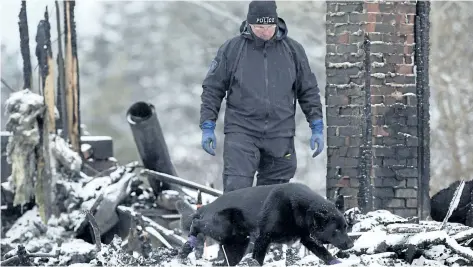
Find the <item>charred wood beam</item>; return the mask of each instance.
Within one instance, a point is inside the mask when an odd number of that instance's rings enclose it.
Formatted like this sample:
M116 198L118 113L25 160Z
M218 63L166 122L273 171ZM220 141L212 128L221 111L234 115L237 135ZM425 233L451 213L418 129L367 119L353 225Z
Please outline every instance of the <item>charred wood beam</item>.
M64 1L65 47L65 64L66 100L68 124L69 141L73 150L81 155L80 146L80 132L79 109L78 75L77 49L74 16L75 1Z
M95 242L96 247L96 251L99 252L101 251L101 233L99 227L95 218L92 214L92 211L84 210L83 211L83 212L86 216L87 220L90 224L91 227L93 231L93 235ZM93 206L91 210L95 208Z
M2 84L8 89L9 89L10 92L13 92L17 91L15 90L2 78L0 79Z
M145 231L154 237L162 243L166 248L171 249L174 247L167 241L163 235L162 235L155 229L152 227L148 226L144 228Z
M44 19L40 21L38 25L37 30L36 40L37 44L35 53L37 57L40 70L41 86L40 90L44 96L45 104L47 108L48 118L48 127L49 133L55 133L55 117L54 115L55 107L54 68L52 53L50 34L50 29L49 16L47 6L44 15Z
M46 224L52 214L53 193L52 190L53 189L51 176L52 176L50 159L49 140L49 135L51 131L50 127L54 127L54 83L52 63L52 54L50 36L50 30L48 10L46 9L44 19L39 22L37 29L36 42L37 42L36 53L40 69L41 85L40 91L43 92L45 106L42 111L40 116L37 117L39 132L39 144L35 147L36 165L35 200L38 206L40 216L43 222Z
M58 110L61 123L58 129L61 129L61 136L64 140L68 140L68 119L66 102L65 85L65 68L63 54L63 46L61 37L60 12L59 4L57 0L55 2L57 23L58 45L58 51L57 60L58 72L57 85L58 83L57 92L57 103L56 105Z
M32 70L30 54L29 41L29 37L28 22L26 8L26 1L22 1L21 7L19 15L19 21L18 23L19 27L20 41L20 45L21 53L23 61L23 89L28 89L32 90Z
M158 231L164 238L170 242L178 246L182 246L186 241L184 238L176 234L171 230L164 227L160 225L151 219L133 210L132 208L124 206L118 206L117 211L130 216L133 218L140 217L141 217L142 221L148 225L145 226L151 227Z
M17 266L24 266L29 265L28 259L32 257L51 258L58 258L60 254L60 250L57 250L55 254L39 253L28 253L23 245L18 245L18 254L5 260L0 262L0 266L7 266L16 262L19 262L20 265Z

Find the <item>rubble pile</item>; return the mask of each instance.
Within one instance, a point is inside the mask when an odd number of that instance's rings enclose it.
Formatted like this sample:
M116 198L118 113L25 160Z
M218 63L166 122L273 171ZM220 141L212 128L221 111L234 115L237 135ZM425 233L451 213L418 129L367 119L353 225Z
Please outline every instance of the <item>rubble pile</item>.
M446 223L442 228L442 223L433 221L419 221L415 218L407 219L393 214L385 210L378 210L362 215L356 208L347 211L345 215L352 224L352 233L358 233L359 237L356 239L354 247L350 250L337 252L337 257L344 259L346 263L351 263L359 265L404 266L461 266L473 264L473 228L457 223Z
M195 260L194 252L184 261L177 259L178 246L170 247L153 245L149 229L141 223L133 224L128 237L123 239L116 235L109 244L102 244L99 250L95 244L77 238L74 230L82 221L85 215L76 212L62 213L61 217L51 219L46 226L42 224L36 207L23 214L7 232L5 237L1 239L2 261L11 260L5 266L20 265L20 250L31 256L26 258L31 265L53 266L51 265L76 266L128 266L132 265L149 266L153 265L170 266L177 264L205 266L214 266L218 245L206 246L205 259ZM363 215L356 209L351 209L345 213L351 224L351 234L356 240L353 249L342 251L332 247L328 249L343 262L338 266L413 266L417 265L428 266L467 266L473 264L473 228L454 223L448 223L440 230L441 223L430 221L419 221L403 218L384 210L378 210ZM284 245L284 250L271 249L266 257L265 266L325 266L317 257L296 243L291 247ZM246 255L239 266L253 266L250 255ZM131 207L120 206L121 209L133 210Z

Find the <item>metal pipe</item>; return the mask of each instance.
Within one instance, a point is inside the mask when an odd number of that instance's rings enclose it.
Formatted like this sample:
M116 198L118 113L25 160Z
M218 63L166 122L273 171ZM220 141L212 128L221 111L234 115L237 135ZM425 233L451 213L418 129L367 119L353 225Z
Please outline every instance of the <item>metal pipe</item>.
M176 172L169 155L168 150L154 106L149 103L140 101L135 103L127 110L126 117L131 129L140 157L145 168L155 171L165 173L176 176ZM165 182L154 179L148 179L149 183L153 190L156 196L162 191L172 189L181 192L180 188L175 188Z
M197 183L183 179L179 177L147 169L145 169L141 171L142 174L147 175L148 179L152 176L152 179L158 179L164 182L168 183L175 184L191 188L216 197L220 196L224 193L221 191L216 189L201 185Z

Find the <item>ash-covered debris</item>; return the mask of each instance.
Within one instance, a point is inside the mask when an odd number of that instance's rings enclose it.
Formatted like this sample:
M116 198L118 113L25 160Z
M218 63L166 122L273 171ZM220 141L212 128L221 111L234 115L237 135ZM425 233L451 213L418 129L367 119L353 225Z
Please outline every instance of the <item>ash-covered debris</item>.
M62 169L62 173L68 173L72 176L80 177L80 173L82 162L80 155L76 152L70 149L68 143L64 139L57 135L51 135L50 140L50 146L53 157L59 162Z
M144 255L126 249L126 245L121 239L121 238L115 235L112 241L109 245L104 245L104 247L97 255L95 259L89 263L96 266L134 266L138 265L143 266L159 265L161 266L167 263L177 263L176 259L177 251L176 249L169 249L161 247L150 247L149 251Z
M352 228L353 232L359 232L359 236L355 242L355 246L350 250L338 252L337 256L345 259L358 261L360 265L365 265L372 264L385 266L404 265L420 265L429 266L435 262L435 266L451 266L455 264L473 264L473 252L471 248L471 239L473 239L473 229L465 225L454 223L447 223L444 229L440 231L442 223L431 221L421 221L417 223L412 223L415 221L400 217L384 210L370 212L365 215L358 214L354 224ZM346 212L346 215L357 213L355 208Z
M124 266L135 265L148 266L152 265L173 266L177 264L207 266L216 265L217 245L207 246L204 252L204 259L196 260L193 252L186 261L179 261L176 256L179 247L170 248L155 245L152 241L152 236L145 229L153 225L142 222L132 226L132 234L123 240L115 235L110 244L102 244L101 250L97 251L94 245L77 238L72 226L77 224L77 217L83 216L72 213L62 213L61 217L51 219L46 226L42 224L36 207L25 213L13 226L2 240L2 252L11 251L2 256L2 260L17 255L18 245L23 245L28 253L48 253L52 255L59 252L58 257L31 257L31 264L49 266L54 265L77 266ZM443 230L439 230L441 222L423 221L414 224L410 219L400 217L384 210L375 211L362 215L355 209L346 211L346 217L351 216L353 234L356 238L355 245L351 250L345 251L329 250L343 262L338 266L411 266L415 265L434 266L454 266L471 265L473 261L473 254L471 247L467 247L473 237L473 228L449 222ZM325 266L316 256L297 245L286 246L281 250L273 248L269 250L265 266ZM249 254L240 262L239 266L253 266L254 262ZM88 197L99 195L98 191ZM96 181L96 186L104 185Z
M78 263L90 261L94 256L94 246L80 239L75 238L75 232L66 230L75 221L68 214L64 213L59 218L53 217L48 221L47 226L42 223L37 207L25 212L13 225L6 233L1 241L2 253L2 260L5 260L17 254L18 246L22 246L26 249L27 253L59 253L57 257L35 257L31 259L34 265L68 265L72 263Z

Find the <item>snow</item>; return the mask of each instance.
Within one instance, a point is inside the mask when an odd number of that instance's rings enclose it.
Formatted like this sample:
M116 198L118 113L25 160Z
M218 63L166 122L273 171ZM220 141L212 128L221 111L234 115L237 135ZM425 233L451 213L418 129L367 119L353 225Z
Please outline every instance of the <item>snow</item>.
M443 231L431 231L433 232L428 232L420 234L417 234L411 237L407 242L408 245L415 245L423 243L432 243L439 239L445 240L446 239L448 235Z
M9 136L9 141L6 150L8 164L14 161L18 164L12 165L12 176L15 187L14 204L25 204L33 195L33 177L34 175L32 166L35 162L34 151L40 140L40 136L37 119L42 113L44 109L44 104L43 99L40 95L33 93L27 89L12 93L5 103L6 114L8 118L5 129L13 134Z
M386 75L385 73L372 73L371 76L379 79L385 79Z
M109 136L92 136L82 135L81 137L81 141L85 142L102 141L108 141L113 139Z
M342 16L346 14L345 12L328 12L327 15L330 16Z
M410 134L401 132L398 132L399 135L403 135L405 137L414 137Z
M373 211L366 214L360 214L358 209L354 208L345 212L346 219L352 226L352 232L361 232L360 236L355 240L353 249L338 252L338 249L329 249L342 262L336 266L410 266L418 264L436 265L443 266L462 263L472 263L467 259L473 259L471 248L461 246L456 240L464 239L473 232L472 228L459 224L447 223L445 230L437 230L441 222L421 221L418 224L384 210ZM203 259L195 260L195 254L191 253L187 259L183 261L175 257L176 251L171 249L151 247L148 259L136 252L129 254L125 252L124 244L118 236L109 244L103 244L100 252L95 252L95 246L82 240L74 238L67 225L74 221L75 212L64 214L59 218L52 217L47 226L42 226L36 207L25 213L6 234L6 238L2 239L2 248L9 247L14 248L15 244L23 243L29 252L53 253L59 249L60 253L59 258L42 259L42 265L49 266L53 265L88 266L99 264L106 266L151 265L168 266L211 266L211 260L216 260L218 253L218 244L206 246ZM270 249L265 259L264 266L325 266L318 257L311 253L306 254L306 249L297 242L291 246L283 245L281 250ZM409 245L413 245L422 250L421 255L410 264L403 259L401 250ZM251 255L247 254L239 266L247 266L250 261ZM100 182L91 183L91 187L100 186ZM296 249L294 255L289 253L289 248ZM15 249L6 254L15 256ZM453 247L460 255L452 253ZM43 234L40 229L48 229Z
M435 258L441 260L445 260L449 258L450 256L451 250L445 247L447 246L443 245L436 245L434 246L433 246L429 249L425 251L425 256L429 258Z
M372 67L376 68L377 67L384 67L385 63L383 62L373 62L372 65Z
M378 211L369 212L365 215L362 215L362 220L354 225L352 229L353 232L361 232L365 231L370 230L374 227L381 225L383 223L388 223L407 222L407 219L401 217L397 215L393 214L386 210L376 210Z
M359 85L353 82L351 82L347 84L331 84L328 86L333 87L334 87L338 89L351 89L349 88L357 89L355 88L361 89L365 86L363 85ZM350 105L351 104L347 105L350 106ZM355 106L354 104L353 106Z
M77 174L80 172L82 164L82 160L79 154L71 149L68 143L64 139L59 136L55 135L50 135L50 148L55 160L52 161L58 160L62 165L67 167L67 169L73 173Z
M372 254L376 253L376 245L380 243L384 240L386 240L387 236L386 232L375 230L376 231L363 233L355 242L353 247L352 250L359 251L360 251L365 254Z
M363 63L361 62L357 62L353 63L349 62L335 63L329 62L328 67L331 68L345 68L343 69L354 67L361 68L363 67Z

